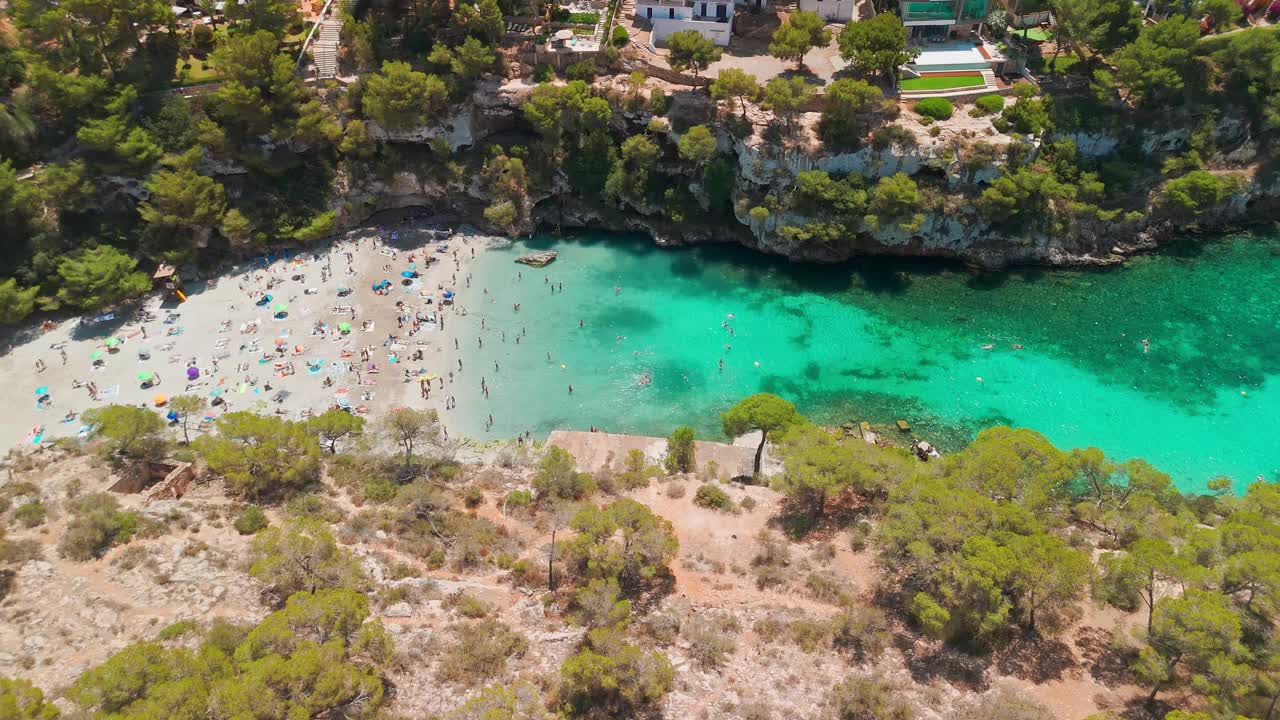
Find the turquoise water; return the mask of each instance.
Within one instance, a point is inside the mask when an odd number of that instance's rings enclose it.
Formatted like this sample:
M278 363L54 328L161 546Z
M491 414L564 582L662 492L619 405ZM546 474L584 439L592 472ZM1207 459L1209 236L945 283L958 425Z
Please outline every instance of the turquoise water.
M717 414L751 392L770 391L794 401L803 413L820 422L908 420L919 435L952 450L986 426L1005 424L1037 429L1062 448L1097 445L1119 460L1142 456L1173 475L1183 490L1200 490L1213 475L1226 474L1241 486L1258 476L1280 479L1280 237L1250 235L1187 246L1177 252L1135 259L1123 268L1094 272L1027 271L976 276L954 266L866 259L837 267L799 267L738 248L661 249L638 237L590 234L557 241L543 236L482 256L463 300L471 314L454 321L462 333L466 374L450 390L468 412L451 423L477 439L596 426L613 431L664 435L679 424L693 424L703 437L720 438ZM554 247L561 257L544 271L513 264L520 253ZM489 400L480 393L480 375L491 389ZM551 292L548 282L563 283L563 292Z

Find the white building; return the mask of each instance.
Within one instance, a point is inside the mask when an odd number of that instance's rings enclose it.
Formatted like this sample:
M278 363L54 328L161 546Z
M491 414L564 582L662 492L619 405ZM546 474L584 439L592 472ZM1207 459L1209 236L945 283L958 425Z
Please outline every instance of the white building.
M814 13L830 22L847 23L854 21L857 10L855 0L799 0L799 10Z
M663 46L670 35L677 32L693 30L721 46L727 46L730 41L734 11L734 0L636 0L636 18L648 21L651 26L651 41L654 46Z

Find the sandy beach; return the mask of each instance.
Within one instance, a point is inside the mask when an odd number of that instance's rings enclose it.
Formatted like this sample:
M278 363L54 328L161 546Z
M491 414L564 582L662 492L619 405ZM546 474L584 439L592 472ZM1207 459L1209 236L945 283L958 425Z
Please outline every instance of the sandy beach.
M480 408L453 407L449 385L460 381L453 320L465 314L470 292L465 279L475 257L503 239L459 233L446 240L435 240L430 230L407 224L356 229L319 247L296 251L287 257L259 258L198 282L185 277L185 302L163 292L116 310L114 318L94 323L94 314L62 321L49 330L21 329L0 361L0 371L6 379L0 399L9 410L0 420L0 446L28 446L90 432L80 415L86 410L111 404L138 404L167 415L167 398L187 394L204 395L211 404L201 422L206 427L227 411L252 410L298 420L341 406L372 420L399 406L438 409L448 430L451 420ZM389 283L381 293L371 289L385 280ZM457 293L445 303L445 291Z

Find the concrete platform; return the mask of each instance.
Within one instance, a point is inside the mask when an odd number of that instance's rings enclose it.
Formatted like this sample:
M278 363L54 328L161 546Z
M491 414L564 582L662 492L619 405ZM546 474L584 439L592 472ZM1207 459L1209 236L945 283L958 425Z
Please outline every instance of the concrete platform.
M667 443L666 438L596 432L574 431L553 431L548 438L548 444L558 446L573 454L580 472L592 472L610 465L616 470L621 470L626 456L632 450L641 450L650 464L660 464L665 456ZM758 435L753 434L738 440L750 439L750 443L740 445L701 441L695 441L697 466L701 469L710 461L715 461L721 472L731 477L752 474L755 449ZM764 473L769 475L768 450L766 446Z

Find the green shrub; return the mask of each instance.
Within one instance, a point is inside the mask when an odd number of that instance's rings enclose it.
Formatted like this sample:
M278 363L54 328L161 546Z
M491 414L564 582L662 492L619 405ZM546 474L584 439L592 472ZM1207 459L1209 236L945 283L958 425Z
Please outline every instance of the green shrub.
M408 578L416 578L421 576L421 572L417 566L409 563L401 562L396 562L389 567L387 577L391 580L400 580Z
M683 426L673 431L668 438L667 454L664 461L667 472L671 474L693 472L696 468L695 431L690 426Z
M465 507L472 509L478 508L484 502L484 494L478 487L471 486L466 488L462 492L462 497Z
M665 115L670 107L670 101L663 88L653 88L650 93L649 100L649 110L655 115Z
M914 108L915 112L923 116L932 118L936 120L945 120L950 118L954 111L954 107L950 101L944 98L923 98L915 103Z
M836 578L826 574L818 573L811 573L806 577L805 585L811 596L818 601L833 604L838 604L846 602L848 598L844 584Z
M996 94L992 94L979 97L974 101L977 108L987 114L995 114L1001 112L1004 107L1004 98Z
M548 82L555 77L554 68L548 64L537 64L533 71L533 78L537 83Z
M394 482L384 477L376 477L368 480L365 485L364 496L367 501L377 503L382 503L389 502L395 498L399 488Z
M568 717L615 718L638 718L652 715L672 686L675 672L670 660L660 652L648 652L626 641L618 629L600 628L590 632L584 646L562 663L560 670L560 692Z
M564 21L571 24L588 24L595 25L599 20L599 14L587 12L581 12L577 13L572 13L568 14Z
M333 501L314 493L306 493L295 496L286 503L284 507L285 514L291 519L310 519L319 520L330 524L342 521L345 517L345 512Z
M87 495L68 504L73 516L58 546L58 555L76 561L84 561L100 557L113 545L126 543L137 530L138 520L136 514L119 512L119 505L115 498L105 493Z
M455 609L461 616L473 619L485 618L489 613L489 608L483 601L468 593L460 592L448 597L443 604L446 609Z
M255 505L249 505L243 509L233 523L235 530L243 535L250 535L256 533L265 528L269 525L269 521L263 510L259 507Z
M791 622L788 628L788 638L802 650L809 653L814 652L826 646L830 641L830 634L831 630L828 624L822 621L805 618L801 618Z
M1241 187L1239 179L1233 176L1218 176L1204 170L1196 170L1166 183L1159 193L1160 202L1167 208L1176 212L1193 215L1197 215L1222 203Z
M918 143L913 133L905 128L895 125L887 125L876 129L872 133L872 144L875 149L883 151L893 147L908 148L915 147Z
M580 80L589 83L594 79L596 72L596 66L593 60L588 59L577 62L570 65L566 68L566 78L570 80Z
M832 716L838 718L876 718L880 720L910 720L916 715L909 705L901 698L894 695L892 691L883 681L869 677L849 677L833 688L827 700Z
M488 619L475 624L460 625L454 628L455 640L444 653L440 673L443 680L472 684L501 675L505 671L508 658L521 655L528 650L528 641L523 635L497 620Z
M696 664L703 668L712 669L722 666L730 655L736 651L735 635L738 629L737 623L731 617L705 613L700 613L684 625L682 631L689 645L689 654Z
M159 632L157 638L163 641L175 639L199 630L199 626L197 622L190 619L175 622L165 627Z
M14 518L18 523L27 528L32 528L44 523L47 515L46 506L41 502L37 501L33 501L18 507L14 512Z
M612 32L611 37L612 44L617 47L624 47L629 41L629 35L626 30L626 29L620 26L615 26Z
M526 490L514 490L507 494L505 502L508 512L528 508L533 502L533 497L532 493Z
M786 622L779 618L772 616L759 619L755 622L752 627L753 632L762 640L766 643L771 643L776 641L784 635L788 627Z
M557 446L551 446L544 457L540 462L532 483L540 501L549 497L567 500L584 500L596 491L596 483L589 474L576 471L576 462L571 454Z
M850 653L856 661L875 660L890 643L891 637L888 619L883 611L870 607L860 607L844 611L833 619L830 624L833 636L832 643L836 648Z
M445 554L440 547L433 547L424 560L429 570L435 570L443 567L447 559Z
M726 511L734 511L734 504L729 495L717 486L709 484L704 484L697 489L694 498L694 504L703 507Z

